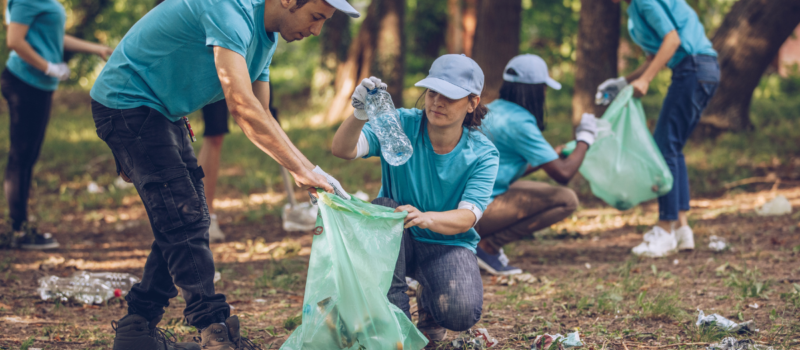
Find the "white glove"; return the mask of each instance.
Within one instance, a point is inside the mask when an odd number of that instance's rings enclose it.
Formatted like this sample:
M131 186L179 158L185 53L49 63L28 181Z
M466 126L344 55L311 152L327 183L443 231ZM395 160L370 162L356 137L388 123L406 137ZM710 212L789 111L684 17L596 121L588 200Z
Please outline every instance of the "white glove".
M365 121L369 120L369 117L366 112L366 96L368 95L368 91L378 88L386 90L388 86L379 79L373 76L362 80L360 84L357 86L352 95L352 106L355 108L354 115L357 119Z
M70 69L66 63L52 63L48 62L47 69L45 72L46 75L53 77L58 78L59 81L64 81L68 79L70 75Z
M575 131L576 133L576 141L583 142L587 143L587 145L591 146L595 140L596 135L597 131L597 118L595 118L594 114L584 113L580 122Z
M596 98L596 102L603 101L600 103L596 103L599 104L608 105L616 96L620 91L628 85L628 83L624 76L622 77L608 79L598 86ZM604 94L609 94L607 99L602 98Z
M343 199L350 200L351 196L343 189L339 181L334 178L325 172L318 166L317 166L311 171L317 174L325 176L328 182L334 189L334 193ZM317 201L316 198L310 194L311 199L312 203L316 205Z

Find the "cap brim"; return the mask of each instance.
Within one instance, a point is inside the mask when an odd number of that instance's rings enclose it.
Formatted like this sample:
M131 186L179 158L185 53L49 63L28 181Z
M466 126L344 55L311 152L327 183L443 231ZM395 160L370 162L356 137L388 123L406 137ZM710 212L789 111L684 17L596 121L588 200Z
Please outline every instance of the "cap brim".
M436 78L428 77L416 83L415 86L420 87L424 87L435 91L445 96L450 99L457 100L469 96L470 92L467 90L448 82L441 79Z
M549 77L548 77L546 81L546 84L550 87L556 90L559 90L563 87L562 86L560 83Z
M328 4L337 9L343 12L352 18L356 18L360 17L360 13L356 9L352 7L352 5L345 0L325 0Z

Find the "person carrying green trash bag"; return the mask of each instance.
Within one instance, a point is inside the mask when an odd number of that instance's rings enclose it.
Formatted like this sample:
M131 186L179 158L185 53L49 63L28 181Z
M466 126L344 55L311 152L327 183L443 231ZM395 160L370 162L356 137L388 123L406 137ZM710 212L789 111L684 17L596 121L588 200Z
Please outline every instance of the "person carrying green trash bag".
M704 109L716 90L719 83L720 75L717 54L705 34L704 28L694 10L683 0L625 0L628 4L628 27L631 38L648 54L647 62L626 77L609 79L598 87L598 95L607 94L606 103L619 91L630 83L634 90L635 97L641 97L647 93L650 82L665 65L672 69L672 83L665 98L653 136L674 178L672 190L659 198L659 223L644 235L644 241L633 249L634 255L663 256L677 250L694 250L693 233L688 224L687 213L690 208L690 195L688 174L682 149L698 122ZM621 0L608 0L617 3Z
M480 320L483 301L482 282L475 255L476 246L480 238L474 228L488 204L498 168L499 153L488 138L478 130L488 110L479 102L484 80L483 72L473 60L463 55L445 55L433 61L428 77L415 84L426 89L423 95L424 107L420 109L398 109L400 124L413 145L413 154L406 163L398 166L389 165L380 152L381 147L365 110L365 98L369 89L386 88L379 79L373 77L362 81L353 94L354 114L345 120L334 136L332 150L335 156L345 159L381 157L382 186L379 196L372 204L396 208L396 212L407 211L401 247L388 297L389 301L401 309L411 319L406 276L417 279L422 287L418 292L418 329L432 341L443 341L447 330L466 331Z
M231 114L248 138L258 147L291 172L300 187L319 188L349 197L333 179L299 152L269 113L269 68L279 35L289 42L320 33L324 21L340 10L353 17L359 13L345 0L167 0L149 12L129 30L107 62L91 91L93 116L98 135L112 150L120 176L133 182L145 206L155 239L140 283L134 285L127 296L128 314L112 325L115 331L113 350L198 349L232 350L257 348L241 334L238 316L230 316L231 309L224 295L215 292L213 281L215 272L212 252L209 248L209 213L204 192L202 168L198 166L190 140L195 137L185 116L224 97ZM177 285L186 303L184 315L188 323L200 331L201 343L174 343L156 328L170 299L178 295Z
M587 151L594 141L597 126L595 115L585 114L575 131L577 146L569 156L562 159L559 154L547 141L541 133L545 128L545 98L547 86L560 91L562 85L550 77L546 63L537 55L525 54L514 57L505 67L499 98L487 105L489 112L483 124L483 130L496 146L500 156L499 170L492 194L492 199L476 229L482 238L477 248L478 263L481 268L494 275L510 275L522 273L521 269L508 265L508 259L502 251L503 245L522 239L569 216L577 209L578 199L573 190L562 186L555 186L541 182L520 180L518 179L541 168L554 180L562 184L569 182L579 170Z

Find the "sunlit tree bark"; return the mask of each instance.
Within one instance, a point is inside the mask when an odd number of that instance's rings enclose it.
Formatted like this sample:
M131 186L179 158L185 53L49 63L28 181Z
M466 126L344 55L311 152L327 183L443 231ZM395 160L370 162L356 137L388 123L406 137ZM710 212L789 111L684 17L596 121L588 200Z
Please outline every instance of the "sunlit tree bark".
M753 92L766 69L774 59L781 46L793 32L800 22L800 0L739 0L727 15L712 40L715 49L718 53L721 70L721 82L715 95L710 102L700 122L705 134L714 134L726 130L735 131L751 129L752 125L749 116L749 111Z

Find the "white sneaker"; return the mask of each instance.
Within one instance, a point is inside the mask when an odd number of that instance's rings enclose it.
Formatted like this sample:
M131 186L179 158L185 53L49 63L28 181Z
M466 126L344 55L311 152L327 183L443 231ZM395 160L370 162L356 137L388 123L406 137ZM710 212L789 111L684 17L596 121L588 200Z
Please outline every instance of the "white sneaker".
M675 234L677 243L678 250L693 250L695 247L693 236L693 232L691 228L687 225L679 228L675 230Z
M210 215L209 238L209 243L215 243L224 242L225 236L223 232L221 231L216 214L212 214Z
M633 253L640 256L651 257L662 257L667 256L675 252L677 247L677 243L674 233L669 232L658 226L654 226L651 230L644 235L643 242L632 249Z

